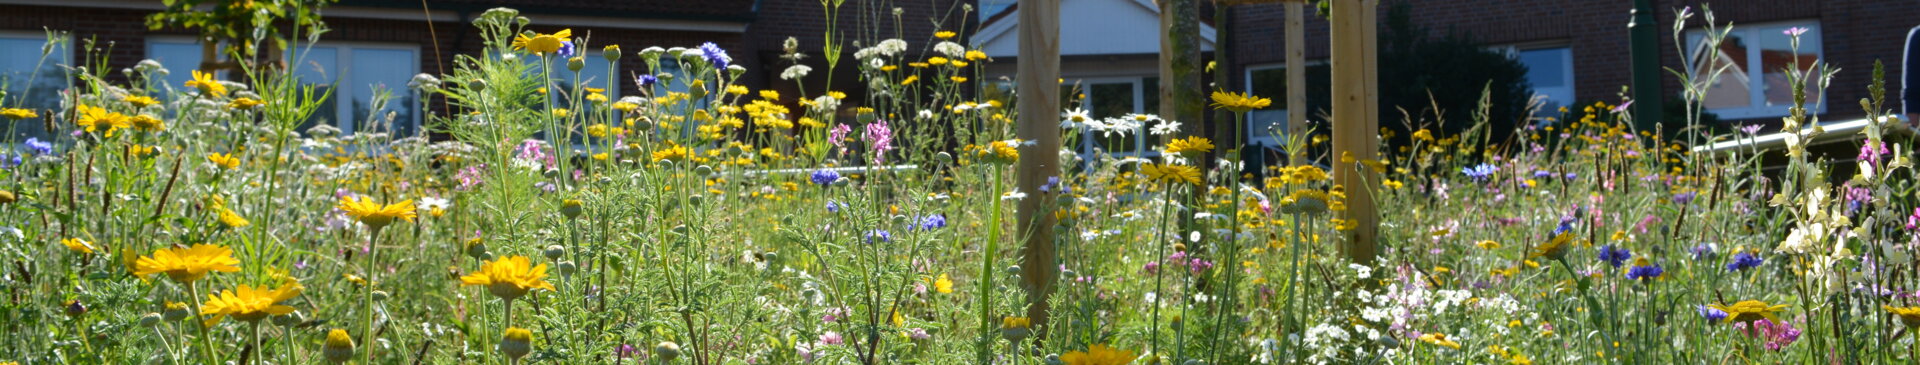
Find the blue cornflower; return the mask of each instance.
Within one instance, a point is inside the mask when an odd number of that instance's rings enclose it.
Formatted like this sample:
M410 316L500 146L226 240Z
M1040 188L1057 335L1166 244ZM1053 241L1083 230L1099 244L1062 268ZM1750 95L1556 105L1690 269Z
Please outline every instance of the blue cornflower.
M1702 317L1702 318L1710 322L1719 322L1724 320L1729 315L1726 312L1706 305L1699 305L1695 308Z
M825 206L826 210L830 213L837 213L843 208L847 205L838 202L832 201L828 201Z
M1499 170L1496 166L1486 163L1482 163L1472 167L1462 167L1462 173L1471 178L1478 180L1484 180L1490 177Z
M871 230L866 233L866 239L867 243L883 243L891 241L891 233L885 230Z
M650 89L658 80L656 76L649 74L643 74L636 77L634 83L641 89Z
M1703 243L1694 247L1690 250L1692 254L1693 259L1697 261L1706 260L1715 256L1714 247L1711 243Z
M1551 232L1550 236L1558 236L1561 234L1571 230L1572 228L1572 220L1564 220Z
M575 52L575 47L572 41L561 41L561 47L555 53L563 58L572 57Z
M1763 263L1763 259L1756 255L1750 252L1740 252L1733 257L1731 262L1726 265L1728 271L1741 271L1759 266Z
M947 227L947 218L942 214L936 213L931 215L921 217L919 220L919 228L922 230L930 230Z
M1672 195L1671 201L1677 204L1685 205L1691 203L1697 196L1697 192L1690 191Z
M0 164L0 168L9 169L22 164L23 160L19 154L0 154Z
M1616 247L1609 245L1602 245L1598 250L1597 258L1606 262L1616 269L1622 266L1632 255L1629 250L1621 247Z
M53 153L53 145L48 142L42 141L37 138L30 138L23 144L31 151L37 154L45 155Z
M815 170L811 175L811 181L818 185L825 186L833 183L842 177L836 170Z
M1050 176L1052 177L1048 177L1047 182L1038 188L1039 191L1044 192L1051 192L1052 187L1059 184L1059 177L1055 176Z
M1536 170L1533 175L1536 178L1546 178L1551 177L1554 175L1552 172L1545 170Z
M1659 277L1663 274L1663 270L1660 266L1651 264L1644 257L1636 261L1635 265L1628 270L1625 277L1635 280L1648 280Z
M711 42L706 42L698 47L707 61L712 64L718 69L726 69L732 60L728 54L716 44Z

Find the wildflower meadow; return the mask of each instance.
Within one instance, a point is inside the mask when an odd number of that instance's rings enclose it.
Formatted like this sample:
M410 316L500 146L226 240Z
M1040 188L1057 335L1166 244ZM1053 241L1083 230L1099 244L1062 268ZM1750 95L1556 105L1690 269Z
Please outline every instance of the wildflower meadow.
M812 73L855 74L866 94L851 97L836 85L804 85L809 94L752 89L736 82L746 70L716 43L670 45L598 44L586 33L532 31L543 20L503 8L487 11L463 29L488 47L373 100L423 103L427 133L394 134L395 116L370 113L352 133L307 121L332 96L284 68L251 66L221 74L152 61L118 70L77 58L54 109L11 107L26 95L0 97L0 118L14 128L43 125L54 137L13 140L0 161L0 363L279 364L1223 364L1894 363L1920 360L1920 281L1911 146L1883 137L1900 122L1885 106L1885 84L1829 85L1834 69L1817 61L1788 70L1799 104L1785 120L1786 145L1696 151L1697 146L1758 139L1756 132L1707 128L1687 118L1640 130L1620 99L1538 111L1541 121L1494 134L1488 121L1409 116L1382 134L1378 159L1333 153L1330 130L1271 134L1285 142L1279 163L1249 163L1238 142L1182 133L1181 121L1148 114L1095 119L1075 102L1045 116L1072 147L1082 138L1141 138L1156 154L1123 154L1073 148L1042 152L1016 136L1019 99L977 76L995 59L944 30L927 39L788 41L785 54L835 58L820 69L794 63L778 74L797 81ZM1805 95L1829 88L1871 88L1857 159L1844 166L1807 150L1807 142L1823 131L1804 108ZM1344 219L1350 194L1363 189L1378 208L1378 258L1356 262L1343 247L1361 221ZM1053 215L1054 268L1025 268L1020 206ZM1278 98L1210 87L1204 104L1236 123ZM596 79L582 77L587 58L639 58L650 68ZM1062 171L1035 190L1015 188L1021 160L1054 160ZM1714 28L1704 42L1721 42L1728 27L1689 9L1671 29ZM1671 72L1697 97L1718 70L1686 66ZM1335 183L1340 159L1370 178ZM291 40L325 40L325 33L292 26ZM68 43L88 55L107 50L83 40ZM624 85L638 85L639 95L606 96ZM174 72L193 75L185 84L164 82ZM294 41L286 57L296 65L303 51ZM1681 103L1698 116L1698 97Z

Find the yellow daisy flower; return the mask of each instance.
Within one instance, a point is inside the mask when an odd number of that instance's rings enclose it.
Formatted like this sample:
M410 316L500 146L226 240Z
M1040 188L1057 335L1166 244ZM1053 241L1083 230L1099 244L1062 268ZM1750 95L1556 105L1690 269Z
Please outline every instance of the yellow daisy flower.
M1117 349L1104 345L1096 344L1089 347L1088 351L1071 351L1060 356L1060 362L1069 365L1121 365L1129 363L1136 359L1136 354L1131 351Z
M258 288L243 284L234 289L229 289L209 298L202 306L203 313L213 316L208 323L216 323L227 315L241 321L254 322L272 315L284 315L292 312L296 309L279 303L300 295L304 289L299 283L290 280L279 289L269 290L263 286Z
M348 197L343 197L337 207L352 217L376 230L387 226L397 218L411 223L417 215L416 208L412 200L406 200L396 203L383 205L368 197L362 197L358 200Z
M196 244L189 248L173 247L156 250L151 256L141 257L135 261L133 274L137 276L146 276L157 273L166 273L170 279L180 283L189 284L203 278L210 272L237 272L241 269L235 265L241 263L232 256L233 252L229 247L204 244Z
M490 293L503 299L512 300L527 294L530 289L556 290L553 285L543 279L548 276L546 264L532 265L527 257L515 255L502 258L495 261L484 261L480 270L460 278L463 285L482 285L488 287Z
M571 39L571 29L564 29L558 32L550 34L533 33L531 36L527 34L519 34L512 43L512 47L516 49L521 49L543 55L555 53L562 47L562 43Z

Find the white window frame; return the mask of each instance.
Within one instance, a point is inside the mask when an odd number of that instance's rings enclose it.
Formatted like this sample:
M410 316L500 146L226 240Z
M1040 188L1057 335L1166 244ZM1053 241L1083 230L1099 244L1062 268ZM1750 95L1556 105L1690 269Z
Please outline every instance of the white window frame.
M341 130L342 135L351 135L357 132L357 125L361 120L352 113L352 101L361 93L372 93L371 83L351 82L351 73L343 72L352 60L352 52L356 49L379 50L396 50L411 51L411 58L407 65L410 75L417 75L420 71L422 51L418 44L340 41L323 41L315 43L299 43L294 46L301 56L313 48L335 48L337 52L333 70L327 70L332 80L323 80L336 85L331 96L335 103L335 126ZM423 116L427 111L422 108L414 110L409 121L415 133L427 133L422 127ZM398 85L385 85L393 94L414 93L416 98L425 97L403 83ZM321 80L302 80L310 83L319 84ZM420 108L420 105L406 105L405 108ZM297 61L290 57L287 61L291 63ZM289 65L296 69L301 65Z
M1747 49L1747 65L1740 65L1743 72L1741 76L1749 80L1748 95L1749 105L1745 107L1715 108L1706 110L1724 119L1747 119L1781 117L1789 115L1790 105L1770 106L1766 105L1764 85L1764 69L1755 66L1756 61L1763 66L1765 61L1761 58L1761 47L1750 45ZM1812 52L1819 61L1826 62L1824 51L1824 30L1819 19L1800 19L1796 20L1759 23L1736 26L1728 32L1729 36L1740 36L1752 43L1761 37L1770 36L1762 31L1787 27L1807 27L1812 37L1817 37L1820 47L1813 47ZM1706 29L1694 28L1686 31L1684 40L1688 43L1683 58L1689 57L1703 44ZM1824 90L1808 90L1819 93L1817 102L1809 106L1808 111L1811 115L1825 114L1828 102ZM1737 76L1729 73L1720 75L1722 79L1715 82L1724 82L1724 78ZM1688 68L1694 65L1693 60L1686 60ZM1807 49L1803 41L1802 50ZM1772 35L1786 36L1778 33Z
M1122 76L1088 77L1066 79L1066 85L1079 85L1079 93L1082 97L1078 99L1082 109L1092 113L1087 107L1092 99L1090 87L1095 84L1131 84L1134 109L1129 113L1144 114L1148 106L1144 105L1145 97L1145 79L1149 77L1157 77L1157 75L1146 75L1144 76ZM1119 157L1156 157L1160 155L1160 151L1148 150L1145 135L1151 126L1143 125L1134 131L1134 145L1132 151L1125 152L1105 151L1109 155ZM1098 133L1082 128L1082 136L1078 147L1083 154L1090 155L1098 145L1094 141Z
M1279 149L1285 147L1286 129L1280 128L1278 137L1263 130L1256 130L1249 111L1248 122L1243 126L1246 137L1246 143L1263 145L1269 148ZM1243 71L1243 84L1247 90L1252 90L1254 78L1252 76L1255 71L1264 71L1287 68L1287 64L1284 62L1274 63L1247 66ZM1269 109L1260 111L1267 112L1279 112L1281 116L1281 123L1283 127L1290 116L1292 105L1289 105L1288 109ZM1330 60L1324 59L1306 60L1303 65L1308 67L1328 65ZM1259 95L1270 99L1284 100L1290 96L1284 95Z

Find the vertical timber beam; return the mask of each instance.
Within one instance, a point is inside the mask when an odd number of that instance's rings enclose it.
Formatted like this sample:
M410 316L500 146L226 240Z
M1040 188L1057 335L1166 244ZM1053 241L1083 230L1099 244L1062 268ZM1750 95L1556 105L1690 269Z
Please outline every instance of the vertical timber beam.
M1310 110L1306 104L1305 57L1305 33L1304 28L1305 2L1287 2L1285 6L1285 56L1287 93L1286 98L1287 113L1286 136L1290 139L1297 136L1305 139L1307 130L1306 115ZM1289 151L1289 165L1297 165L1306 164L1307 151Z
M1630 54L1632 79L1633 115L1635 127L1641 130L1650 130L1662 122L1664 111L1664 98L1661 86L1661 77L1664 72L1661 68L1659 57L1659 26L1656 18L1652 0L1635 0L1630 23Z
M1202 83L1201 44L1198 11L1194 0L1155 0L1160 12L1161 37L1160 74L1161 103L1160 108L1161 118L1182 123L1181 136L1202 136L1204 132L1204 110L1207 99Z
M1019 0L1017 76L1016 84L1019 97L1017 137L1034 144L1020 146L1016 186L1020 192L1037 193L1048 178L1060 175L1059 154L1062 142L1056 116L1060 102L1059 19L1060 0ZM1051 208L1053 199L1037 195L1033 198L1018 201L1018 231L1024 242L1022 249L1021 285L1028 295L1027 317L1045 334L1048 309L1048 298L1053 291L1058 272L1054 237L1055 215ZM994 253L988 251L986 259L992 260Z
M1353 263L1372 265L1377 254L1377 221L1371 186L1375 179L1360 161L1376 159L1378 138L1377 77L1377 44L1371 40L1378 38L1375 23L1377 0L1331 0L1333 126L1334 153L1333 164L1335 183L1345 187L1347 208L1342 217L1352 229L1344 232L1346 237L1342 250Z

